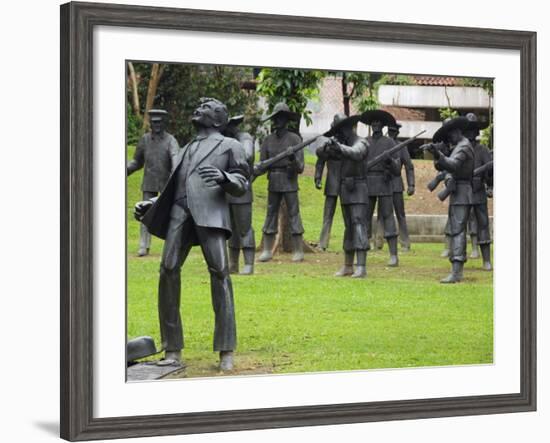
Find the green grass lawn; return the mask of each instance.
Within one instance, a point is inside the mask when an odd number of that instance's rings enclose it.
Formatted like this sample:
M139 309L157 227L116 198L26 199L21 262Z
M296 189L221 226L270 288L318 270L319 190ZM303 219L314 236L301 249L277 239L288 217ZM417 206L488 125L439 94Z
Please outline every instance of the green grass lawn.
M307 254L304 263L292 263L288 254L277 255L271 263L256 263L255 276L233 276L238 334L238 346L235 358L236 374L281 373L491 363L493 358L493 296L492 273L481 271L479 259L466 263L465 282L455 285L442 285L437 282L450 270L449 261L439 258L442 244L414 244L411 252L401 254L399 268L387 268L387 246L383 251L369 252L367 262L368 276L366 280L332 277L343 261L342 246L343 223L338 209L334 222L329 251ZM210 299L209 275L199 248L194 248L182 270L182 312L185 334L184 357L188 366L186 376L216 376L217 357L212 351L213 315ZM154 237L150 257L136 258L140 225L132 217L133 204L140 199L141 171L128 178L128 338L149 334L160 344L157 308L157 285L162 242ZM322 216L323 194L314 187L312 175L314 156L307 155L306 170L300 181L300 201L306 241L317 242ZM255 181L254 226L258 245L265 213L267 183L264 175Z

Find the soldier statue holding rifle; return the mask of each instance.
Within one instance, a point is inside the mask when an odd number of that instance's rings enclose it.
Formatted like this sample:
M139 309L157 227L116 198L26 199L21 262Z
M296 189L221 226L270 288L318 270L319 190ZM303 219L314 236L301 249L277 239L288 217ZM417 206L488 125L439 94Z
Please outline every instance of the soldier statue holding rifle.
M399 159L395 156L388 153L391 148L395 146L395 141L381 134L383 127L396 124L394 117L388 112L381 110L374 110L363 113L361 117L362 122L371 126L372 135L367 138L369 147L366 159L367 163L377 157L384 160L373 165L366 171L369 200L368 219L368 228L369 238L373 233L372 220L375 207L379 205L379 214L382 221L384 232L384 237L387 241L390 253L390 259L388 265L393 267L398 266L397 237L397 231L393 208L393 191L392 184L393 178L400 174L401 167Z
M394 177L392 181L393 199L393 205L399 230L399 237L402 249L406 251L410 250L410 241L407 224L403 194L404 190L404 186L400 170L400 175ZM405 168L406 179L407 183L407 195L412 196L415 192L415 176L414 167L408 149L401 149L398 156L400 164L400 169ZM388 126L388 136L397 143L397 139L401 126L398 122L397 124Z
M345 257L344 266L334 275L339 276L350 276L354 278L365 278L367 274L366 267L366 259L367 251L370 247L366 228L368 201L367 184L365 175L364 160L367 155L367 141L356 134L354 128L360 117L356 116L348 117L344 114L336 114L329 132L324 134L332 137L324 148L326 157L340 159L338 175L340 179L338 190L345 226L343 246ZM354 256L356 257L356 267L354 272L353 266Z
M141 187L143 195L143 200L147 200L157 196L159 192L163 189L167 182L179 151L179 145L175 138L165 130L166 125L167 111L160 109L152 109L147 112L149 113L151 131L143 135L139 141L135 151L134 157L127 165L127 174L128 176L140 169L144 168L143 178ZM149 254L151 240L151 236L144 225L140 225L140 238L138 256L145 256Z
M338 196L340 188L341 157L333 155L333 151L329 150L329 145L324 144L315 151L318 158L315 167L315 185L317 189L321 189L323 172L325 165L327 170L324 191L325 198L323 214L323 222L319 242L319 248L325 251L328 247L333 219L337 204Z
M229 269L230 273L235 273L239 272L239 257L241 249L243 253L244 265L240 275L253 275L255 252L255 240L254 231L252 227L252 210L253 194L250 180L246 190L242 196L234 196L227 193L227 198L230 209L232 234L228 242L229 260ZM227 137L235 139L241 143L245 151L247 161L251 171L254 164L254 139L249 133L245 132L239 131L239 126L242 122L245 116L240 115L230 118L223 134Z
M291 112L286 103L279 103L274 106L273 112L264 121L271 120L272 133L265 138L260 150L260 163L255 167L254 175L259 175L268 171L268 193L267 212L263 230L263 251L258 259L263 262L271 260L276 236L278 229L278 215L281 202L284 198L287 207L292 241L293 256L292 261L302 261L304 257L303 246L303 227L299 209L298 186L298 175L304 171L304 155L302 149L284 154L290 148L297 145L302 141L300 136L288 129L289 120L297 121L300 117L299 113ZM271 164L267 161L283 153L282 158Z
M434 135L433 139L446 141L451 145L452 151L449 156L439 150L437 144L430 144L425 147L433 154L435 168L440 171L445 171L449 174L445 179L445 189L439 196L440 200L450 195L449 209L450 259L452 266L451 273L445 278L440 283L455 283L463 280L463 267L467 259L466 250L466 230L468 219L473 201L472 182L474 171L474 151L469 141L463 135L469 126L469 120L465 117L457 117L446 121L443 125Z
M220 131L227 125L228 115L226 106L214 98L203 98L193 115L192 121L197 133L196 137L181 150L172 173L165 188L158 198L136 203L135 216L144 223L152 234L165 239L160 269L158 304L162 347L166 357L157 364L164 365L181 365L181 349L184 344L180 308L181 269L193 245L200 245L210 274L211 296L215 319L213 349L220 354L220 371L232 370L233 364L233 352L236 346L236 330L232 284L229 273L226 242L231 235L230 213L226 195L239 196L245 194L248 186L249 168L244 149L238 141L223 136Z
M492 196L492 167L488 167L483 173L478 173L478 169L492 162L491 154L488 148L477 141L480 131L488 126L488 122L484 123L478 120L477 115L470 113L465 116L469 120L469 124L464 134L473 147L474 153L474 167L476 171L473 178L472 184L473 198L472 215L475 220L475 224L476 231L470 231L471 235L475 234L481 253L483 261L483 269L488 270L492 270L490 248L491 242L487 198Z

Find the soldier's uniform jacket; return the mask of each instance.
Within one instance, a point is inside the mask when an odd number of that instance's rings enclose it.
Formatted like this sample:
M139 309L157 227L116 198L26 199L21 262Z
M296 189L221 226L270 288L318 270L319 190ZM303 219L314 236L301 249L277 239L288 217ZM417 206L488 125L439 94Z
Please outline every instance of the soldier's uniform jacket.
M406 178L408 187L409 186L415 187L415 181L414 168L408 149L405 147L399 151L396 157L399 161L399 169L401 170L404 165L405 168ZM401 172L398 176L394 176L392 180L392 188L394 193L400 193L404 192L404 186L401 174Z
M472 180L473 200L473 204L485 204L487 201L487 196L486 187L492 173L493 172L486 172L480 176L474 176ZM491 154L488 148L478 142L475 142L474 151L474 170L482 166L492 160Z
M239 132L235 138L241 143L243 148L245 152L246 160L249 166L251 172L254 165L255 150L254 152L254 139L249 133L243 132ZM236 196L229 194L226 195L227 199L230 204L249 204L253 202L252 182L247 180L246 192L241 196Z
M340 186L340 179L341 159L336 157L332 154L327 146L322 146L315 151L318 158L315 168L315 179L321 179L325 165L327 166L327 173L325 182L324 193L325 196L329 196L338 197Z
M222 229L226 231L226 236L231 237L231 229L229 207L226 197L226 193L237 196L243 195L246 191L248 181L250 174L249 168L242 145L234 139L224 137L219 133L214 133L206 137L198 137L183 148L179 153L174 170L171 175L165 188L151 208L146 213L142 220L151 234L164 239L169 225L172 207L176 203L174 199L182 193L181 188L185 187L185 192L187 211L197 226ZM199 166L215 166L223 172L227 181L221 184L210 187L203 180L198 173ZM181 183L180 170L182 166L187 168L185 183ZM196 147L195 151L191 156L190 151Z
M367 182L365 174L364 161L367 156L368 150L368 142L363 138L356 136L351 141L351 146L340 144L342 152L341 156L340 173L341 180L339 193L340 199L342 205L355 204L368 204L368 191Z
M269 181L268 190L272 192L294 192L298 191L298 174L303 172L304 166L304 154L302 149L295 154L296 161L292 162L287 158L282 159L270 167L268 173L268 179ZM287 130L280 138L275 131L267 136L260 149L260 160L263 161L275 156L290 147L298 144L303 140L296 134Z
M133 159L127 164L127 171L128 175L144 167L143 181L141 187L142 191L149 192L160 192L166 184L172 170L175 165L176 159L180 149L176 139L170 134L165 132L160 136L154 135L150 132L143 135L139 141Z
M393 178L400 174L400 160L393 155L392 161L389 165L382 161L366 172L368 192L370 196L393 196L393 191L392 184ZM381 136L377 138L367 137L368 149L367 155L364 164L366 170L366 163L373 159L379 155L395 146L395 141L386 136Z
M463 137L452 150L450 156L441 155L439 159L434 162L436 169L448 171L450 176L455 182L456 190L450 194L450 205L469 205L473 204L472 180L474 167L474 151L469 141Z

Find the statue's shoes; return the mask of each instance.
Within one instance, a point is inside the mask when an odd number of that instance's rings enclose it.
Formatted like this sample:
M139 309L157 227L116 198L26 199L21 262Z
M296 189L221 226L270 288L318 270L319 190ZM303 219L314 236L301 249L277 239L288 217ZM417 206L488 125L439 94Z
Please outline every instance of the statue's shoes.
M491 262L484 262L482 266L483 270L490 271L492 270L492 267Z
M168 366L181 367L185 367L185 363L181 360L173 359L163 359L156 362L157 367L158 366L164 367Z
M457 283L461 281L463 277L461 275L453 274L455 273L450 273L448 276L440 280L440 283L446 284Z
M397 255L393 255L391 256L390 257L390 261L389 259L388 266L391 267L397 267L399 263Z
M300 262L304 260L304 253L302 252L294 252L292 256L292 261L295 262Z
M366 278L367 274L366 270L366 266L356 266L356 270L355 271L351 276L351 278Z
M254 273L253 269L253 265L248 265L246 263L242 270L239 274L242 275L251 275Z
M341 269L334 274L335 277L341 277L350 276L354 273L353 266L350 266L344 265Z
M140 248L138 251L137 256L140 257L146 256L149 255L149 248Z
M231 351L221 351L220 354L220 362L219 367L220 371L225 372L233 370L233 352Z
M258 260L262 262L266 262L271 260L273 256L271 252L264 251L259 257Z

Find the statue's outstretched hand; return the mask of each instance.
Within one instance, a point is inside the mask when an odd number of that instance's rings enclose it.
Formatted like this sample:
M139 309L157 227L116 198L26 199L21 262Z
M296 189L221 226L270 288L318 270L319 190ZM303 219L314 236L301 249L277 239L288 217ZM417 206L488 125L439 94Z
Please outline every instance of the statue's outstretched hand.
M145 216L146 212L150 209L154 202L150 200L147 200L143 201L137 202L134 208L134 216L137 221L141 221L144 216Z
M200 176L206 184L207 186L212 187L217 185L226 181L227 179L222 171L216 167L212 166L202 166L197 170Z

